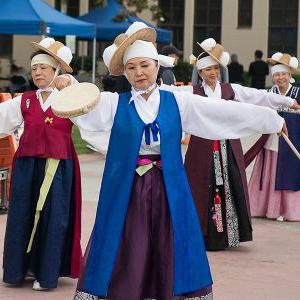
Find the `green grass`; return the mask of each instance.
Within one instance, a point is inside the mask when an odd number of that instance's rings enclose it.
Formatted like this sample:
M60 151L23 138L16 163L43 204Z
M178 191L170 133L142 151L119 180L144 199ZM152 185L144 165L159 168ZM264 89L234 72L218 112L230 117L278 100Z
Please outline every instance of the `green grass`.
M73 126L72 132L72 136L75 148L76 151L78 155L81 154L92 153L93 151L85 146L88 144L83 140L82 140L80 136L79 129L75 126Z

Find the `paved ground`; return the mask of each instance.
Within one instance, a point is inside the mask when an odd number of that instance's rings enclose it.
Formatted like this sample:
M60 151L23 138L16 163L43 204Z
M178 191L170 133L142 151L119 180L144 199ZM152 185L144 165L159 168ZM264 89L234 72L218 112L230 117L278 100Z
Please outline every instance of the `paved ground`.
M245 243L237 249L208 253L214 281L214 300L300 300L300 223L292 222L280 222L261 219L253 219L254 233L254 242ZM96 211L99 188L99 182L101 178L104 162L103 157L98 154L84 155L80 157L83 181L83 229L82 233L83 239L83 246L85 247L93 224ZM22 300L59 300L71 299L77 284L75 280L61 278L59 286L56 290L45 292L35 292L31 290L32 280L28 280L22 287L16 288L7 287L0 282L0 300ZM6 216L0 216L0 253L2 253ZM249 146L250 141L246 139L245 148Z

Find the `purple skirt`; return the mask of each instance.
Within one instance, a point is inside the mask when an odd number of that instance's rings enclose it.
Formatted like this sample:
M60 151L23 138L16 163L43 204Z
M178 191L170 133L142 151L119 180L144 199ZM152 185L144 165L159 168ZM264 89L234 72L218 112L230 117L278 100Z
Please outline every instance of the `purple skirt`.
M212 286L180 296L173 296L173 235L167 197L166 193L161 169L155 166L142 176L135 174L132 190L123 233L114 269L109 287L107 300L180 300L184 299L195 300L208 300L212 299ZM83 265L81 276L78 283L78 288L74 300L92 299L99 300L104 299L99 295L92 295L82 292L81 288L84 277L84 272L85 266ZM150 155L139 157L154 160L160 160L159 156ZM89 252L89 244L85 254L85 262Z

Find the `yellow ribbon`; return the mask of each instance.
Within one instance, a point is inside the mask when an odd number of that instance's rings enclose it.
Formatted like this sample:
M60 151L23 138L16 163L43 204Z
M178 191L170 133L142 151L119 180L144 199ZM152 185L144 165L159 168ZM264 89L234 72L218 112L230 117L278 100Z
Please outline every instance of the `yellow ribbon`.
M28 254L31 250L33 241L36 231L38 223L40 218L40 214L42 210L46 200L46 198L50 189L53 179L58 167L60 160L56 159L48 158L46 162L45 171L45 176L42 184L40 190L39 198L37 203L35 216L33 229L32 230L30 240L28 245L27 252Z
M137 174L140 176L142 176L155 166L157 162L155 161L153 162L152 162L148 164L141 166L137 167L136 170Z

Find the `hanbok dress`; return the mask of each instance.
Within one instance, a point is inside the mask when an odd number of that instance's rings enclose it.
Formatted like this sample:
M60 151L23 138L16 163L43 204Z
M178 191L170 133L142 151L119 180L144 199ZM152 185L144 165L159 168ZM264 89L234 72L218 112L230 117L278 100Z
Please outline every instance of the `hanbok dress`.
M156 88L146 101L135 90L122 94L102 92L101 99L95 109L83 116L71 119L82 130L82 137L93 145L92 135L104 131L111 131L111 135L101 187L95 224L91 236L85 255L80 278L74 299L145 300L180 300L184 299L203 300L212 299L212 280L201 232L201 227L184 168L180 144L182 131L213 139L236 138L258 132L279 132L284 121L271 109L202 97L185 92L169 92ZM217 124L215 120L221 112L223 113ZM255 122L249 112L256 114ZM87 136L83 134L90 132Z
M300 221L300 162L285 141L276 135L262 137L260 145L260 149L252 173L249 183L249 190L251 215L255 217L265 217L275 219L281 216L286 220L293 221ZM288 112L283 110L280 114L285 120L288 130L290 139L297 149L300 149L300 115ZM285 95L297 100L300 104L300 88L290 85ZM269 91L271 93L279 94L279 90L277 86L273 86Z
M57 288L58 278L62 276L78 278L82 256L80 243L81 225L81 187L79 163L72 140L71 134L73 123L67 119L62 119L54 115L51 109L51 95L44 103L39 90L29 92L0 104L0 138L12 134L17 127L24 122L24 130L14 157L11 177L10 198L4 245L3 264L3 282L11 284L21 284L27 276L35 277L43 288Z

